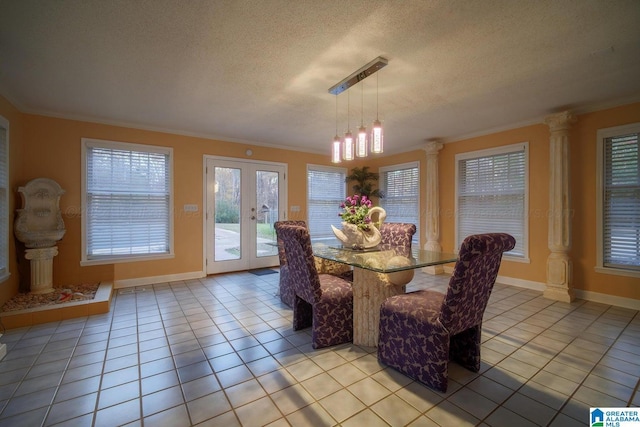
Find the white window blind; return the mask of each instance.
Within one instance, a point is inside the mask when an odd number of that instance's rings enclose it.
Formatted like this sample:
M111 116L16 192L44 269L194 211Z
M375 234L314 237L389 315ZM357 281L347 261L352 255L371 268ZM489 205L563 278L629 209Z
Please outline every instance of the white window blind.
M604 138L604 158L603 219L603 262L605 267L617 268L640 271L640 171L639 148L639 133L631 133L626 135Z
M8 268L9 217L9 182L8 171L9 167L8 154L8 122L4 118L0 117L0 278L6 277L9 273Z
M86 260L116 257L115 258L165 254L170 254L171 168L171 149L133 145L131 150L125 143L116 145L90 142L86 148Z
M411 223L416 225L417 230L413 237L414 243L418 241L420 235L419 226L420 220L419 215L420 209L419 184L419 164L416 162L413 163L380 168L380 186L384 194L379 203L381 207L385 209L387 216L385 222L394 222Z
M346 185L345 183L346 173L344 169L309 165L307 170L308 220L307 220L310 236L315 239L322 238L335 238L330 225L340 228L341 219L338 215L341 211L340 204L346 199Z
M516 247L507 255L525 258L527 245L525 228L526 196L526 175L527 171L526 144L519 144L485 152L468 153L457 156L457 246L468 236L474 234L494 232L504 232L512 235L516 240Z

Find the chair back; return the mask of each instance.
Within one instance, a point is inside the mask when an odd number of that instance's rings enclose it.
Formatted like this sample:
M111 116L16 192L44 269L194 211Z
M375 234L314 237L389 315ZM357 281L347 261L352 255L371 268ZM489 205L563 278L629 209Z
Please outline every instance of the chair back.
M467 329L480 324L499 270L503 253L512 249L515 245L515 240L511 235L504 233L490 233L468 236L462 243L454 269L442 306L440 318L441 323L447 328L452 336Z
M289 280L293 284L296 294L309 303L313 303L319 300L321 295L321 290L319 278L315 265L310 236L306 227L293 225L283 225L279 227L279 233L284 245L289 274Z
M279 234L279 228L284 225L294 225L299 226L306 227L306 222L303 220L290 220L286 221L278 221L274 223L274 228L276 233L278 250L279 263L281 267L287 264L284 246Z
M383 223L380 227L380 232L382 237L379 248L383 250L395 249L398 253L398 255L406 256L410 256L411 252L411 245L413 236L416 232L416 225L409 223Z

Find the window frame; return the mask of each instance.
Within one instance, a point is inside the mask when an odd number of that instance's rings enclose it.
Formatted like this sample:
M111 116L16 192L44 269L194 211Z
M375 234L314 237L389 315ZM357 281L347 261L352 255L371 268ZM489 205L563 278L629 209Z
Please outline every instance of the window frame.
M81 266L112 264L175 258L174 247L174 182L173 159L173 148L167 147L87 138L81 138L81 175L81 204L82 208L81 223ZM169 249L168 253L152 254L112 255L100 256L89 258L87 251L87 239L88 235L87 216L88 209L87 200L87 158L89 146L127 151L131 151L168 154L168 180L169 192L168 225L168 241Z
M385 193L385 197L379 200L379 205L384 209L387 197L388 189L386 181L384 179L385 174L392 172L410 169L417 169L417 190L416 194L417 200L417 208L415 226L416 224L416 232L412 238L412 245L419 245L420 241L421 227L420 215L421 197L421 185L420 162L419 160L400 164L380 167L378 171L380 182L379 188ZM393 218L386 217L388 218L384 222L389 222L393 221Z
M529 252L529 159L529 142L526 141L517 143L485 149L461 153L455 155L455 241L458 249L461 243L460 234L459 202L460 194L460 162L466 160L507 154L524 151L524 191L522 227L523 242L522 246L523 252L523 256L510 254L509 252L504 253L504 259L517 262L526 263L530 263Z
M327 166L312 164L307 164L306 182L307 198L306 196L307 208L306 221L310 232L311 238L315 240L330 240L335 238L330 227L327 228L326 236L317 237L312 235L310 216L311 212L311 201L309 191L309 172L313 170L317 171L334 173L338 173L342 175L343 191L343 196L336 200L335 209L335 224L339 225L341 221L338 216L338 214L341 210L339 205L344 201L347 196L347 185L346 180L347 172L347 168L332 166Z
M0 128L3 128L5 136L3 146L0 145L0 150L2 150L2 155L0 156L5 162L3 170L6 176L0 178L0 183L4 182L6 186L4 189L4 194L0 195L0 210L1 208L0 218L3 218L2 224L0 224L0 244L2 248L0 251L0 282L4 282L11 276L9 259L10 259L9 246L11 230L10 221L11 216L10 207L10 192L11 194L10 175L9 145L10 143L10 124L7 118L0 115ZM0 194L2 189L0 187Z
M604 177L605 169L605 140L611 138L633 133L640 133L640 122L600 129L597 132L597 141L596 145L597 149L596 162L596 264L594 268L595 272L606 274L640 278L640 271L608 266L604 266L604 199L605 181Z

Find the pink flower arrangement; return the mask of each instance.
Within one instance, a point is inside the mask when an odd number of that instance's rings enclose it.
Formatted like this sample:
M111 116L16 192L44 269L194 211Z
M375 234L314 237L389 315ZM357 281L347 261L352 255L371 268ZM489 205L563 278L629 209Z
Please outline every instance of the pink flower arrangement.
M354 195L346 198L345 202L341 203L340 207L344 210L338 214L344 222L356 225L359 228L368 232L370 226L371 220L368 214L372 204L371 200L364 195L359 195Z

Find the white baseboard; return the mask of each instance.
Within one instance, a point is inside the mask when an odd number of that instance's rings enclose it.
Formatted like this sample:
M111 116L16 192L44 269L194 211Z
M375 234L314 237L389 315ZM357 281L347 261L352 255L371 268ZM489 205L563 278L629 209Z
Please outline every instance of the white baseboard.
M630 298L622 297L595 292L577 289L574 289L577 298L583 299L588 301L600 303L640 311L640 300Z
M159 276L154 276L131 279L118 280L114 281L114 289L119 289L140 286L162 283L185 280L191 280L206 277L206 274L202 271L184 273Z
M636 299L577 289L574 288L576 298L582 299L587 301L605 304L640 311L640 300ZM495 282L502 284L543 292L546 288L546 284L541 282L532 281L502 276L498 276ZM451 275L453 271L453 267L445 266L445 273Z
M500 275L496 278L496 282L502 284L533 290L542 292L546 289L546 285L544 283L516 278L501 276Z

